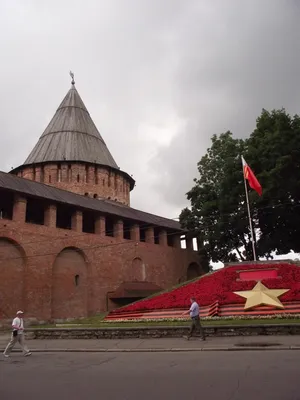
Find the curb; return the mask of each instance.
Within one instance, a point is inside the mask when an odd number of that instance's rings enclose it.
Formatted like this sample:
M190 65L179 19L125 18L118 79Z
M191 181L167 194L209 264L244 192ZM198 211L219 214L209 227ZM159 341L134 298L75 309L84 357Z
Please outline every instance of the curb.
M149 352L153 353L172 352L190 352L213 351L275 351L300 350L300 346L277 346L263 347L253 345L255 346L235 346L230 347L226 346L220 347L202 347L192 348L167 348L159 349L155 348L135 349L117 349L113 348L109 349L88 349L82 348L70 349L66 348L50 349L31 349L32 353L92 353L107 353L105 352L114 353L145 353ZM22 353L22 350L16 350L11 353ZM1 352L5 351L2 348Z

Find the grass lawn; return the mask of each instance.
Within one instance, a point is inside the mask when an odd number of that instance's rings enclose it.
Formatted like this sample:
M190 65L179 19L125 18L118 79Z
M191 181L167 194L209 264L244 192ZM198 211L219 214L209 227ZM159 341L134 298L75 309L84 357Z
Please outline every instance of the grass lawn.
M83 327L92 327L107 328L120 327L163 326L187 326L189 323L189 321L159 321L161 322L154 321L132 322L104 322L103 319L106 315L99 315L87 318L73 321L68 323L64 323L63 326L58 325L46 325L32 326L35 328L53 328L58 327L64 328L70 326L70 328ZM201 323L205 326L228 325L250 325L273 324L287 324L300 323L300 318L289 318L285 319L281 318L274 318L270 319L266 318L267 319L251 319L247 320L243 319L235 319L205 320ZM75 325L81 325L79 326L73 326Z

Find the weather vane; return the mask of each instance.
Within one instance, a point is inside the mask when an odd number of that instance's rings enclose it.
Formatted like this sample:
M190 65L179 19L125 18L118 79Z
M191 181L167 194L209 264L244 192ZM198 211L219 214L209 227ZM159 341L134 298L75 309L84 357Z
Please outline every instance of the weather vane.
M69 73L71 78L72 78L71 84L74 85L75 85L74 76L74 74L71 70Z

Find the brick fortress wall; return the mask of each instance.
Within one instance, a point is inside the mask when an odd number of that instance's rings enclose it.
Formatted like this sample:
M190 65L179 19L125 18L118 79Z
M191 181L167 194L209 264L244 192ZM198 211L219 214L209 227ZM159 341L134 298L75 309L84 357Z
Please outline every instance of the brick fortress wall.
M104 198L115 201L130 206L130 184L125 174L116 170L105 167L75 162L77 163L50 163L45 165L27 166L22 167L17 173L17 176L43 183L65 190L79 194L97 198Z
M163 288L167 288L186 279L189 266L198 264L198 255L192 248L192 240L187 240L187 249L181 249L179 234L173 238L172 245L168 244L167 231L161 230L159 234L159 242L155 245L153 227L146 227L145 243L140 241L140 226L133 224L130 228L130 238L124 239L124 228L122 220L114 220L112 236L107 236L105 229L106 217L101 215L96 218L95 233L82 233L82 212L77 210L72 217L71 230L56 228L56 204L49 204L45 211L44 226L25 222L27 199L15 195L12 219L0 219L0 319L12 318L17 309L25 309L27 316L41 320L64 319L70 317L83 317L96 314L114 306L107 299L108 293L115 290L122 282L135 280L152 282Z

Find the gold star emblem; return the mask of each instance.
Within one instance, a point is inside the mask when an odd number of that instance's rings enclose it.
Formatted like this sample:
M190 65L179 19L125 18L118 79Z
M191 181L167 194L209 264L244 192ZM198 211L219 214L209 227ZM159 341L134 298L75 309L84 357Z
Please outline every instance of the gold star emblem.
M291 289L269 289L265 286L259 281L251 291L245 291L233 292L236 294L247 299L244 309L247 310L255 307L261 305L267 305L272 306L283 309L284 307L278 297L290 290Z

